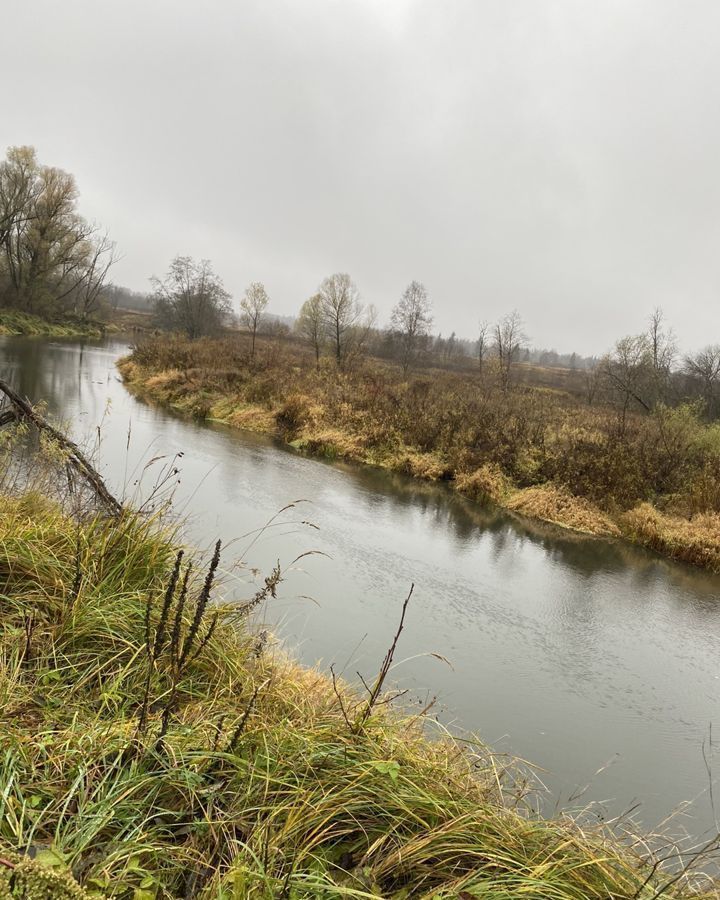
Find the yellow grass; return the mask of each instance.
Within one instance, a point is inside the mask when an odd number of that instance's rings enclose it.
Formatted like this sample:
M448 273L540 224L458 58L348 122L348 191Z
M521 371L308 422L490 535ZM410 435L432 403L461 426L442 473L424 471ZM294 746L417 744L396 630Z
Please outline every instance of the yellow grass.
M455 480L457 490L472 499L482 502L490 502L500 505L507 505L506 501L512 489L512 485L509 479L505 476L497 465L491 464L485 464L473 472L458 474Z
M610 517L586 500L572 495L561 487L549 484L517 490L506 502L506 507L520 513L578 531L596 535L609 536L620 536L621 530Z
M622 515L621 522L626 534L634 541L672 558L720 572L720 514L707 513L697 514L690 519L664 514L647 503L643 503Z

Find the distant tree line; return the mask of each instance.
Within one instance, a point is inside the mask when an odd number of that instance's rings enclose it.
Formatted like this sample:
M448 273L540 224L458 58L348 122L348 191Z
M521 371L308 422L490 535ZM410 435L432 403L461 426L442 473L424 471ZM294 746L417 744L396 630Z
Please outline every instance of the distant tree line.
M61 169L41 164L33 147L11 147L0 164L0 305L47 317L72 314L85 320L100 308L109 271L116 260L115 245L97 224L89 222L79 214L77 207L78 190L73 176Z
M432 334L432 303L425 285L413 280L405 289L391 312L389 328L377 328L375 307L362 304L356 284L347 273L337 273L324 278L316 292L302 304L294 324L294 333L311 348L318 369L324 356L345 367L366 353L398 362L405 373L418 366L473 367L483 378L492 379L504 390L509 390L524 366L567 369L589 404L601 401L618 407L622 424L630 411L651 411L661 405L672 406L695 400L708 418L720 417L720 343L681 358L673 335L659 309L654 312L644 333L619 339L612 350L599 359L530 348L521 315L514 310L492 323L480 320L475 341L460 338L453 332L447 337ZM196 264L188 257L176 257L165 279L153 279L155 308L162 326L184 332L190 339L214 332L230 322L229 295L207 261ZM251 356L255 355L257 335L272 325L275 332L289 331L285 324L267 313L270 299L263 283L252 282L240 301L240 322L251 334Z
M122 286L111 283L104 287L103 296L108 305L113 311L122 310L127 310L143 312L149 312L153 310L154 306L154 299L151 293L132 290Z

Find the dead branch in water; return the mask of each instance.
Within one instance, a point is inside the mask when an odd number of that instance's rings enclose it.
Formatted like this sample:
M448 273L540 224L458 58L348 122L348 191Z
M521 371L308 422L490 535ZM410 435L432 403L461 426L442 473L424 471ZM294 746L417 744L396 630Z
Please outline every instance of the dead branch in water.
M54 427L4 381L0 379L0 391L10 404L10 409L0 414L0 427L15 422L27 422L40 434L46 434L66 452L68 465L85 480L113 516L119 516L123 510L122 504L111 494L100 475L77 445Z

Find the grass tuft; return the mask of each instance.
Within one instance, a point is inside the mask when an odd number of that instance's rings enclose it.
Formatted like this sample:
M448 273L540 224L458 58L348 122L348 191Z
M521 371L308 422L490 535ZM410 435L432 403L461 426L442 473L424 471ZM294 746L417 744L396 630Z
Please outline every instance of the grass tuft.
M570 529L596 535L617 536L621 534L620 528L604 513L585 499L572 496L568 491L555 485L546 484L516 491L505 503L508 508L525 515L551 522Z

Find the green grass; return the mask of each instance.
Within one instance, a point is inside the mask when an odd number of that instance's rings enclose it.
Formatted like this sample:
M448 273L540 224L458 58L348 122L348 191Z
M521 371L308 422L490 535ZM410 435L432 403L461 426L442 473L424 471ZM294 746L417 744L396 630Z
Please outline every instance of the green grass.
M16 310L0 309L0 335L17 335L63 337L101 337L102 330L97 324L83 324L78 321L71 320L51 321Z
M329 678L265 649L247 627L245 609L217 604L218 625L196 658L178 669L171 650L149 655L167 608L165 648L190 633L203 574L191 579L184 603L179 588L166 604L168 579L176 556L172 538L154 522L129 514L115 524L96 518L79 523L37 495L0 500L0 896L31 896L3 889L4 864L36 852L72 874L89 896L123 898L388 898L578 900L691 896L682 880L662 891L671 876L649 871L648 864L601 832L584 833L571 820L546 820L523 810L523 787L485 747L439 735L430 741L425 721L377 707L360 727L348 728L346 714L356 723L362 701L349 686L339 685L342 706ZM163 711L174 693L167 734L160 740ZM143 728L141 712L147 684L150 714ZM709 888L700 897L720 896Z

